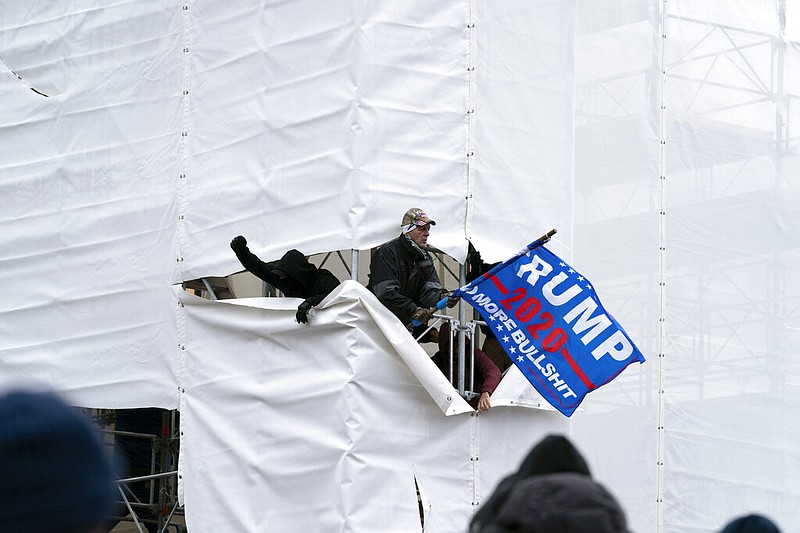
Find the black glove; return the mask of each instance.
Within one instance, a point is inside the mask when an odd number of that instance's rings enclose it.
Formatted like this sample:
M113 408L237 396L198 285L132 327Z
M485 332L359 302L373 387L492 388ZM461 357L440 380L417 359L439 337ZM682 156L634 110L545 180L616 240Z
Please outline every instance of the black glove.
M247 242L244 236L238 235L231 241L230 245L233 251L237 253L247 250Z
M433 316L433 314L428 308L419 307L413 312L412 318L417 320L424 324L427 324Z
M298 307L296 315L296 321L299 323L308 323L308 314L312 307L313 307L311 303L306 300L301 303Z

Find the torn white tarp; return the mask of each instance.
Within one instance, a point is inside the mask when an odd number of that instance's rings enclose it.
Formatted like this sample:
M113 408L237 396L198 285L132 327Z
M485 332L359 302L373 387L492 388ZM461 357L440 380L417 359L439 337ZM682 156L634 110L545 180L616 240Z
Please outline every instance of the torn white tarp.
M237 233L263 244L262 259L269 260L294 247L308 253L350 248L365 250L397 235L402 214L411 206L421 206L438 222L430 243L462 260L468 239L474 236L486 259L500 259L555 225L568 248L571 240L571 144L574 5L559 6L542 0L475 6L456 1L413 0L405 3L332 1L267 2L205 0L177 3L149 0L111 4L82 0L68 3L4 3L0 20L0 197L0 266L4 283L0 309L0 336L5 359L0 380L40 379L89 402L88 389L102 391L104 406L171 405L177 348L171 284L230 273L241 268L227 245ZM123 383L123 392L107 393L103 386Z
M348 280L322 303L308 326L295 322L296 299L203 300L176 288L183 307L185 358L181 391L181 487L189 527L218 532L267 531L285 532L376 531L418 532L421 527L416 485L425 496L425 531L463 531L477 501L486 496L500 476L516 468L519 459L544 432L567 432L567 419L555 412L500 407L479 416L461 399L397 319L359 284Z

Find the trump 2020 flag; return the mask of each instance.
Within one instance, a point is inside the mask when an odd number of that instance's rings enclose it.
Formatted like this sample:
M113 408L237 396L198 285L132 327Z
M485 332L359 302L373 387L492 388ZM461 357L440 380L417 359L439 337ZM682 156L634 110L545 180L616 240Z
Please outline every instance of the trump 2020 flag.
M466 300L477 310L493 331L508 355L534 387L550 404L565 415L570 416L589 392L609 382L633 362L644 362L644 357L616 320L603 308L590 282L565 262L544 247L541 238L528 246L527 252L506 261L466 286L456 290L454 294Z

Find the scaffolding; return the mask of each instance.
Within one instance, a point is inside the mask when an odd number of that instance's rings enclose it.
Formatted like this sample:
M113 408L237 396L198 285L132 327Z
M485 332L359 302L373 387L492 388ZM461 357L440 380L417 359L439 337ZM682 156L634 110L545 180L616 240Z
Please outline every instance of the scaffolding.
M790 133L792 110L798 96L785 89L786 43L781 37L740 26L680 15L670 3L664 3L661 22L648 10L620 15L619 25L594 26L581 37L592 43L595 36L645 24L660 29L652 32L650 63L627 63L616 72L604 69L600 76L579 82L576 105L576 154L576 182L585 200L614 196L614 208L603 211L588 203L575 211L583 215L577 222L588 235L613 234L621 242L634 242L644 227L659 241L652 255L665 257L659 268L632 262L607 275L606 297L619 301L623 310L635 300L658 301L670 296L671 313L655 306L619 319L630 326L638 320L646 341L663 337L652 329L665 321L669 329L662 343L642 346L645 351L662 355L668 350L672 393L688 401L731 393L722 384L745 374L764 373L774 391L786 386L788 360L774 357L776 353L799 350L778 319L797 312L798 298L787 290L785 255L794 245L772 246L774 239L763 239L764 247L743 258L734 254L708 254L703 237L691 234L687 228L669 224L669 220L707 220L706 232L713 240L728 239L723 248L735 249L739 241L759 241L730 231L730 220L750 220L753 229L769 224L757 207L766 201L788 207L796 198L780 199L789 180L781 163L800 147L799 137ZM624 139L600 134L611 131L637 135L630 140L647 153L660 144L664 158L652 157L653 165L641 170L653 179L633 181L637 173L586 165L600 156L597 150ZM763 351L739 350L742 328L761 328ZM668 287L680 287L694 285L698 298L685 309ZM714 303L713 291L731 291L744 297L739 305L721 306ZM620 404L651 405L657 400L650 391L643 395L617 398ZM676 195L675 183L695 188L689 199ZM647 117L661 115L663 125L647 130ZM652 380L656 367L647 366L641 379ZM677 332L690 332L691 338L675 342ZM657 388L646 384L637 390L652 391ZM610 149L631 150L612 144Z
M130 523L137 533L157 532L162 533L186 533L184 509L178 502L178 459L180 450L179 415L177 411L160 409L132 409L128 410L105 410L94 415L96 423L100 426L105 442L109 446L118 466L125 469L125 475L116 481L119 495L111 521L118 524L124 522ZM126 431L127 424L123 421L123 411L126 419L137 419L136 427L153 427L152 431ZM127 453L131 447L149 450L149 460L145 461L136 454Z

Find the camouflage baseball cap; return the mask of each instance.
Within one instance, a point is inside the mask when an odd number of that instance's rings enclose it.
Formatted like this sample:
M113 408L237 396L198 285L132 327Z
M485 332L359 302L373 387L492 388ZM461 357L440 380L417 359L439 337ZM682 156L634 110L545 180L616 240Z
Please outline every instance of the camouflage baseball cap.
M430 219L426 213L421 208L410 208L404 215L402 221L401 226L407 226L411 224L418 226L424 226L428 224L432 225L436 225L436 222Z

